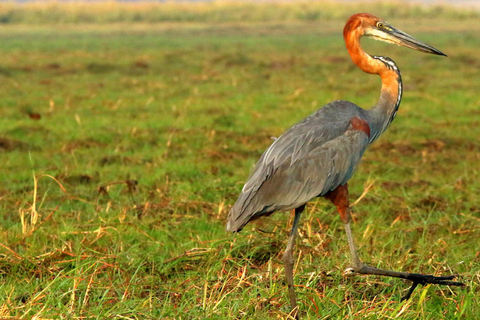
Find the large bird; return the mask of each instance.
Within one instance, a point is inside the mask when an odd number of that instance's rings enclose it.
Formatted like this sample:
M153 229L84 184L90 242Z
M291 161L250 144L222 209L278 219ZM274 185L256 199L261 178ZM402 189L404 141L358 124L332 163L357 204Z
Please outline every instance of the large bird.
M228 231L239 232L248 222L277 211L295 210L295 216L288 244L284 256L286 279L289 290L289 297L293 314L297 316L297 307L293 281L293 248L299 220L307 202L316 197L324 197L330 200L336 207L344 224L354 266L349 271L364 274L371 274L403 278L414 282L404 299L408 299L417 285L429 283L452 285L461 285L461 283L449 281L454 276L440 277L377 269L362 263L358 256L353 239L350 224L350 213L347 182L352 176L366 148L384 132L395 118L402 96L402 84L400 71L392 59L381 56L370 56L360 47L360 38L364 36L394 44L408 47L421 52L444 56L442 52L395 28L378 17L365 13L352 15L347 21L343 33L347 49L354 63L366 73L380 75L382 82L380 97L376 105L367 110L362 108L351 102L339 100L329 103L285 132L264 152L244 186L238 199L229 213L226 227Z

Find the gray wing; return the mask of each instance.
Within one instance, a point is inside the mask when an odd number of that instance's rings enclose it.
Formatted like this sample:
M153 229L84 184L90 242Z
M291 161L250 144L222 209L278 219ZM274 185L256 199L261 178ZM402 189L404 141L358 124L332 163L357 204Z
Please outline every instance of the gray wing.
M249 221L263 215L279 210L289 210L299 207L315 197L322 196L347 182L351 177L363 154L368 145L369 139L368 135L362 131L354 130L350 123L350 119L356 116L361 117L363 110L352 104L342 101L338 101L323 108L313 115L293 127L273 143L265 152L257 163L255 168L228 216L227 229L231 231L238 231Z

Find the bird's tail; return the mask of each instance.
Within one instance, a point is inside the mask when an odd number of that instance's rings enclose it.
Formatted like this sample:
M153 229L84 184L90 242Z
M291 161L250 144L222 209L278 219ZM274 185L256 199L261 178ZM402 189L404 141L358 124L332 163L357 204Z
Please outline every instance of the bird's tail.
M232 232L236 232L240 231L243 227L245 223L242 223L244 219L241 219L241 214L238 210L242 208L239 208L238 201L237 201L232 208L229 213L227 218L226 229L227 231Z
M254 199L252 199L253 195L251 192L242 192L239 197L231 209L227 217L226 230L232 232L237 232L241 231L244 226L251 220L255 213L259 211L258 205Z
M230 232L237 232L238 230L237 226L235 226L235 225L232 221L228 220L227 221L226 226L226 230Z

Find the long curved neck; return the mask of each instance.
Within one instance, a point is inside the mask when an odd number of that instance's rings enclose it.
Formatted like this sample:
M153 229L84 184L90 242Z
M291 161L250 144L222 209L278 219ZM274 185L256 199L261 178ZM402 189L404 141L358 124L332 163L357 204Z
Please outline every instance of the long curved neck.
M376 105L367 111L369 112L371 131L370 143L376 140L388 127L395 117L399 108L402 96L403 89L401 75L399 69L391 59L384 57L372 57L382 62L388 70L380 74L382 81L382 86L380 96Z
M373 74L377 74L381 77L382 83L381 93L378 101L376 105L367 111L369 116L369 124L371 131L370 143L377 139L387 128L395 117L401 101L402 93L402 82L400 72L393 60L385 57L373 57L367 54L360 46L360 37L363 35L359 33L358 28L351 32L345 31L344 36L347 49L354 63L362 70L367 73Z

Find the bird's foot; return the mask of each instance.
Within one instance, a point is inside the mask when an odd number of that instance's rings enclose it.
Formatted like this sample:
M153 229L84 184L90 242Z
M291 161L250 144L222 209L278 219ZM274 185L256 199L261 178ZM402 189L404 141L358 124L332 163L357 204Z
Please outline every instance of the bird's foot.
M343 273L345 275L350 275L356 273L355 268L351 267L347 268L346 268Z
M461 282L451 281L457 277L456 275L444 276L437 276L420 274L410 273L404 278L413 282L410 288L407 293L401 299L401 301L408 300L415 289L418 285L435 284L439 285L456 286L464 286L464 283Z
M358 263L356 267L347 268L344 272L345 275L354 273L370 275L375 275L393 277L400 278L412 281L412 285L406 295L401 298L401 301L408 300L415 289L418 285L435 284L439 285L458 286L464 286L464 283L460 282L450 281L457 277L456 275L444 276L437 276L413 273L390 271L392 270L385 270L372 267L362 263Z

